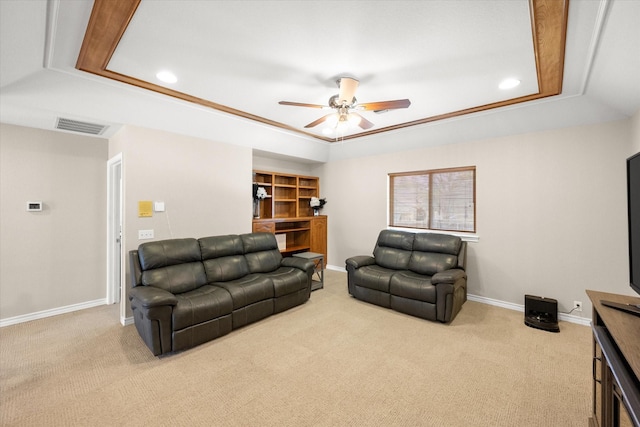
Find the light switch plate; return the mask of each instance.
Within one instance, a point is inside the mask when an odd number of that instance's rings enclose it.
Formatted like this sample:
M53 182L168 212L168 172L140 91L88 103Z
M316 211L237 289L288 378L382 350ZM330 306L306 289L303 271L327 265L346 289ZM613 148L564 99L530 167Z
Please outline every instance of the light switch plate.
M152 239L154 238L154 230L139 230L138 232L138 236L139 240Z
M165 210L165 203L163 202L154 202L154 211L157 212L164 212Z

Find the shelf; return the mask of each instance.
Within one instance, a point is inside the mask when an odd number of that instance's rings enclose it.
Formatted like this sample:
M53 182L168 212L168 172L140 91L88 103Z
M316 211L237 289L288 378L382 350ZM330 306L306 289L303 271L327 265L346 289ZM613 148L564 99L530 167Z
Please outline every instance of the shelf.
M295 252L308 251L310 250L310 246L305 246L301 245L299 246L295 246L289 247L287 244L287 248L280 251L283 253L290 253Z
M296 228L278 229L275 230L274 234L284 234L288 232L305 231L306 231L310 230L310 227L305 227L307 228Z

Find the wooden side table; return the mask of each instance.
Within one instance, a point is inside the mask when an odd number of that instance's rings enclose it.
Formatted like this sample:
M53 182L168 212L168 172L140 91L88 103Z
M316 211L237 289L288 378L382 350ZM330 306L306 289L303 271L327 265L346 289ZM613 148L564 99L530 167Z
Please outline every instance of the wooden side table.
M324 282L324 255L322 254L311 252L302 252L293 254L293 256L310 260L314 262L314 272L318 277L319 280L313 280L313 275L312 278L311 291L323 288Z

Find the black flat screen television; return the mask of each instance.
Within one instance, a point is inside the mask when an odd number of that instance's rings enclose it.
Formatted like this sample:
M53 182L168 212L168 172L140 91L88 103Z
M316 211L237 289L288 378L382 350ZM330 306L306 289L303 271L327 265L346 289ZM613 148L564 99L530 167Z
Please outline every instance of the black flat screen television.
M640 295L640 152L627 159L627 182L628 216L629 254L629 265L630 287Z
M628 219L629 271L629 278L631 288L640 295L640 152L627 159L627 197ZM601 300L600 304L640 316L640 304L633 304L619 303L611 301Z

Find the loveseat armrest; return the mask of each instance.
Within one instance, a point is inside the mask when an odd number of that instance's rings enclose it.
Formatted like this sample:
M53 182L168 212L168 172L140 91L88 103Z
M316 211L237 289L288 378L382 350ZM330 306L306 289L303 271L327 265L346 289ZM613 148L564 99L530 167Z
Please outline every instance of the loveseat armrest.
M313 273L315 266L314 262L310 260L304 258L292 257L284 257L282 260L281 265L286 267L290 267L297 268L308 273Z
M358 269L364 266L371 265L375 265L375 258L371 256L359 255L361 256L356 256L346 259L346 265L348 270L350 266L354 270Z
M147 309L154 307L165 306L174 306L179 302L175 295L162 289L151 286L138 286L133 288L129 292L129 301L137 300L139 305Z
M436 285L439 284L455 284L459 280L466 277L466 271L459 269L452 269L448 270L442 271L433 275L431 279L432 284Z

